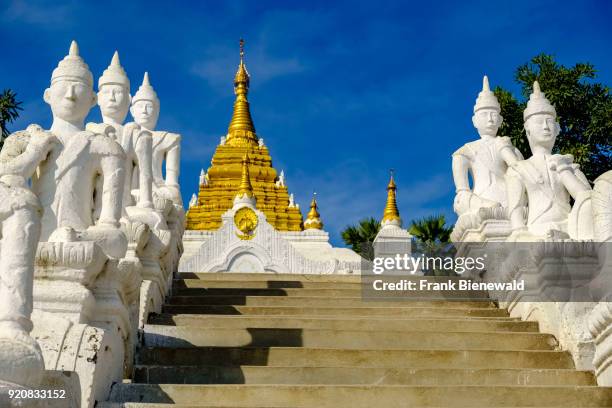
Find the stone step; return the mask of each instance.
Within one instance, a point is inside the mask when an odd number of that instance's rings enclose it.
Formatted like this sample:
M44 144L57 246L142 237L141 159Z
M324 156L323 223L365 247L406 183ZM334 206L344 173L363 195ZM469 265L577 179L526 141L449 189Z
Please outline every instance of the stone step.
M241 347L245 346L264 347L296 347L362 349L409 349L418 350L423 348L439 350L455 349L460 350L549 350L558 344L553 336L539 333L487 332L448 332L392 331L326 330L315 329L251 328L241 329L207 328L195 326L146 325L144 329L144 345L150 347Z
M207 366L135 366L134 382L139 383L210 384L335 384L410 385L444 386L453 385L525 385L533 386L596 385L592 372L563 369L433 369L340 367L277 367L253 366L231 367Z
M111 391L110 401L127 402L158 402L186 404L204 403L210 406L222 406L234 405L242 407L287 406L315 407L320 408L346 406L349 401L352 408L384 407L389 408L412 406L433 407L443 406L464 407L499 407L530 406L567 407L597 407L610 406L612 402L612 388L585 386L412 386L314 385L238 385L116 384Z
M240 281L244 282L265 281L295 281L300 282L304 281L313 282L336 282L361 283L361 275L341 275L333 274L325 275L309 274L307 275L283 273L285 274L269 273L236 273L232 272L210 273L179 272L175 275L179 279L197 279L207 281Z
M283 289L294 288L317 289L361 289L361 282L338 282L316 281L278 280L264 281L260 280L250 281L222 280L183 279L176 279L174 282L175 285L181 285L185 287L198 288L238 288L261 289Z
M459 308L463 307L474 308L494 308L493 303L488 300L484 301L468 301L413 299L408 299L401 301L377 301L365 300L361 297L297 296L247 296L235 295L231 296L219 295L207 295L203 296L171 296L166 303L174 305L234 305L257 306L332 306L341 307L382 306L390 307L415 306L444 307L455 307Z
M458 368L462 369L501 368L574 369L573 361L569 353L557 351L516 351L494 350L426 350L427 344L420 350L350 350L334 348L259 347L202 347L180 348L142 347L137 355L136 364L143 365L192 365L237 366L246 365L267 366L316 367L320 366L347 367L429 368L444 369Z
M340 317L286 316L264 316L266 317L235 315L204 315L182 314L175 315L163 314L161 315L152 315L149 319L149 324L204 327L229 329L234 328L286 328L341 330L369 330L376 331L383 330L416 331L430 332L434 331L457 332L538 332L538 326L537 322L521 321L516 321L505 318L494 319L444 318L437 318L417 319L398 317L381 317L376 319Z
M419 317L469 317L496 318L509 316L507 311L500 309L470 308L410 307L410 302L406 302L406 307L366 307L332 307L258 306L223 305L165 305L161 308L163 313L180 314L205 314L238 315L303 315L364 316L392 316L397 317L401 316L414 318Z
M307 296L324 297L362 297L362 292L361 288L353 289L342 289L330 288L327 289L299 288L201 288L184 286L183 281L176 281L173 287L173 295L177 295L206 296L210 295L231 296L298 296L303 297ZM423 298L440 300L451 299L472 301L473 300L489 300L487 292L477 291L459 291L443 292L435 291L401 292L391 292L381 293L379 298L373 298L373 300L388 299L400 300L423 299Z

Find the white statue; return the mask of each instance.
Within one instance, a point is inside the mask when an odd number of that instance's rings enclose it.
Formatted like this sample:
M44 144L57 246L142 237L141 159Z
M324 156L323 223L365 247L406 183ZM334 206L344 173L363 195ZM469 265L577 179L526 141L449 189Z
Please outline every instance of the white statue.
M508 166L522 159L520 152L513 147L508 137L498 137L497 132L503 120L499 103L493 92L491 92L487 76L483 77L483 88L476 101L472 121L480 136L480 140L465 144L453 154L452 164L453 176L456 188L456 194L454 209L458 215L476 211L480 208L506 206L505 174ZM469 178L470 172L473 180L473 185L471 188Z
M191 198L189 204L189 208L192 208L196 206L197 204L197 198L198 198L196 194L194 193Z
M561 129L556 120L556 111L542 92L537 81L533 84L533 90L524 113L525 128L532 155L526 160L517 162L507 173L508 205L510 218L514 234L526 231L535 236L544 236L558 232L576 239L586 239L592 236L592 212L590 202L591 188L585 176L574 163L571 155L551 154L557 136ZM584 220L588 212L590 219L578 226L576 220ZM575 199L574 210L570 205L570 194ZM527 219L523 216L528 205Z
M289 203L288 207L291 208L295 207L296 206L294 200L294 196L292 192L289 196Z
M98 81L98 100L104 124L112 126L115 132L115 140L120 143L126 154L126 172L122 208L135 205L142 208L153 208L152 189L152 137L150 132L133 123L123 126L126 117L131 104L130 87L130 82L120 62L118 53L116 50L110 64ZM136 203L132 196L132 192L138 192ZM89 123L87 129L95 129Z
M279 177L279 179L275 182L276 187L285 187L285 179L284 170L281 170Z
M264 140L263 138L259 138L258 141L258 147L261 148L265 147Z
M2 239L0 245L0 395L3 381L28 387L34 387L39 384L44 368L42 353L36 341L29 336L32 327L31 316L33 305L33 294L34 262L41 227L40 223L42 210L39 200L27 187L27 180L31 178L36 168L36 163L44 160L57 142L57 138L33 124L26 132L17 132L8 137L5 142L5 147L0 154L0 218Z
M208 176L204 171L202 168L200 173L199 180L199 184L202 185L207 185L208 183Z
M136 123L153 134L152 163L154 186L158 194L165 198L172 200L174 204L182 206L182 200L178 183L180 163L180 145L181 137L179 134L162 131L155 131L160 111L160 103L156 93L150 83L148 72L145 72L142 84L134 96L130 111ZM166 178L163 177L163 165L165 161L165 170Z
M120 258L125 254L127 246L125 235L119 230L119 222L124 179L124 167L125 155L120 145L108 137L112 133L110 127L105 130L105 135L84 130L84 121L91 108L96 104L96 96L93 90L93 77L87 65L79 55L78 45L73 40L69 53L52 73L51 85L44 93L44 99L51 107L53 119L50 131L58 140L46 161L41 161L36 158L28 165L40 165L32 181L32 190L40 199L43 209L41 241L70 241L81 240L98 242L108 256ZM96 213L95 205L97 201L100 205Z
M221 146L225 145L226 141L226 136L221 136L220 139L220 145L223 145Z

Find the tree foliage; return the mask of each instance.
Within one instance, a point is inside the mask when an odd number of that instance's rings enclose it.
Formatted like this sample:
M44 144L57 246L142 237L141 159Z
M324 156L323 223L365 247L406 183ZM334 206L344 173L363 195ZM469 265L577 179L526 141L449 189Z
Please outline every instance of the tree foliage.
M381 227L379 221L371 217L363 219L355 226L348 226L340 233L345 243L350 246L357 253L366 259L373 260L373 253L372 244Z
M415 237L419 241L423 243L448 243L450 240L450 235L452 231L452 227L446 227L445 215L433 215L417 220L413 220L409 229L409 233Z
M7 127L7 125L11 123L17 119L22 108L21 106L22 102L16 100L16 93L9 89L5 89L0 95L0 126L2 133L2 140L7 137L10 133Z
M608 87L602 84L594 82L596 71L593 65L588 63L579 63L569 68L558 64L551 55L540 54L527 63L517 68L515 75L516 82L521 85L522 98L518 100L510 92L498 86L494 91L500 103L504 122L500 129L500 134L511 137L514 144L526 158L531 155L523 124L522 114L532 89L533 83L536 79L546 96L556 108L561 131L557 138L554 150L557 153L572 154L589 180L593 180L598 176L612 167L612 96Z

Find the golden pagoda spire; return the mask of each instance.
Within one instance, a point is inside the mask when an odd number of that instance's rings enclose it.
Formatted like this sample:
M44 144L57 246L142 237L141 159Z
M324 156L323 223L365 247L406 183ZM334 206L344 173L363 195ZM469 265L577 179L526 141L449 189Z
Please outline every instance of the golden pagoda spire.
M312 200L310 206L310 210L307 216L307 218L304 222L304 229L323 229L323 224L320 218L320 213L319 215L316 199L316 192L314 192Z
M251 186L248 164L249 166L249 159L248 154L244 154L242 161L242 170L241 179L237 195L236 196L241 198L247 196L245 197L251 198L254 196L253 191L252 184Z
M258 139L255 133L255 129L251 115L247 98L250 81L250 77L244 62L244 40L240 39L240 63L234 79L234 90L236 97L233 108L233 114L228 129L227 144L234 146L244 146L255 145Z
M401 226L401 220L397 206L396 199L396 185L394 181L393 173L393 169L391 169L390 173L390 179L389 183L387 187L387 200L382 219L381 223L383 226L388 224L392 224L396 225Z

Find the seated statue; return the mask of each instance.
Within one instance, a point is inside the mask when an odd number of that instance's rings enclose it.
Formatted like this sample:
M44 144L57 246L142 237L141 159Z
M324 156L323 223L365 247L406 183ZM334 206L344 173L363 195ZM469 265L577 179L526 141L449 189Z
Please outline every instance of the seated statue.
M152 152L152 140L151 133L143 129L135 123L123 124L128 113L131 101L130 90L130 82L120 62L118 52L115 52L109 66L98 80L98 100L103 120L103 124L112 126L114 133L113 137L123 148L126 155L125 180L122 207L125 212L126 207L135 206L142 208L153 208L151 184L152 180L151 156ZM95 130L97 125L88 124L86 129ZM131 194L137 194L136 199Z
M503 121L499 102L489 87L488 77L484 76L483 81L483 88L476 101L472 121L480 136L479 140L465 144L453 154L452 164L453 176L456 188L456 195L454 205L455 212L460 216L467 213L474 213L481 208L494 207L506 207L505 175L507 168L518 160L522 160L522 156L518 150L513 147L508 137L498 137L497 132ZM471 189L469 177L471 172L473 186Z
M136 123L153 134L152 149L152 168L154 187L154 193L164 198L169 199L175 204L182 207L182 200L178 183L180 163L180 144L181 138L179 134L162 131L155 131L160 111L160 102L154 89L150 84L149 75L145 73L142 84L134 96L130 111ZM163 177L163 166L165 160L165 170L166 178Z
M527 160L518 162L507 171L508 208L514 236L527 232L532 236L543 237L552 235L561 238L586 239L592 237L592 212L590 204L591 188L585 176L574 163L572 155L551 154L557 136L560 131L555 109L541 91L537 80L533 86L533 90L524 113L524 125L532 154ZM585 219L584 214L589 214L591 220L577 225L576 220ZM575 201L573 210L570 204L570 195Z
M44 99L51 107L53 120L50 132L57 141L46 158L31 157L28 166L39 167L32 179L32 190L40 200L43 210L40 241L96 241L108 257L119 258L124 256L127 246L126 236L120 231L121 199L123 190L125 155L120 145L108 137L111 129L104 129L104 134L84 130L84 121L91 108L96 104L96 96L93 90L93 77L87 65L80 56L77 44L73 40L69 53L53 72L50 87L44 91ZM15 149L17 141L9 138L3 149ZM29 126L25 133L31 140L37 136ZM95 202L100 202L99 214L95 210Z
M44 160L57 142L57 138L33 124L26 132L16 132L7 138L5 147L0 153L0 231L2 238L0 244L0 394L2 394L1 383L7 382L24 386L37 386L41 378L44 367L42 353L37 343L28 335L32 329L31 315L33 306L33 293L34 262L40 231L40 222L42 210L38 198L27 188L27 180L31 178L36 168L35 163Z

